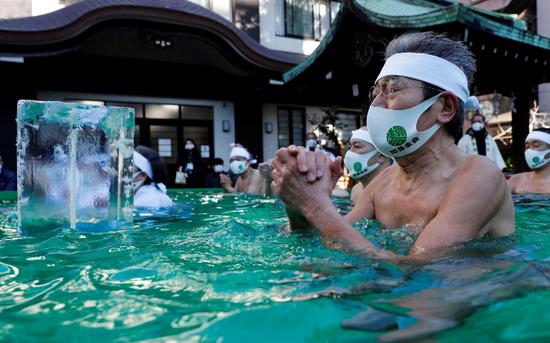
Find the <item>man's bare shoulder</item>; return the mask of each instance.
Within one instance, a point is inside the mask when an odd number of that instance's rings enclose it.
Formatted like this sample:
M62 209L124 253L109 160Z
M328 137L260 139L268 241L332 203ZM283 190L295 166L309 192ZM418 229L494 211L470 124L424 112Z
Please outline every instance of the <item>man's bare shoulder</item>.
M525 172L521 173L518 173L511 176L508 181L510 185L511 184L515 184L529 178L530 174L530 172Z
M491 181L498 183L502 183L504 180L504 175L493 162L484 156L477 155L473 155L465 158L461 165L457 169L454 178L467 180L474 183L481 183Z

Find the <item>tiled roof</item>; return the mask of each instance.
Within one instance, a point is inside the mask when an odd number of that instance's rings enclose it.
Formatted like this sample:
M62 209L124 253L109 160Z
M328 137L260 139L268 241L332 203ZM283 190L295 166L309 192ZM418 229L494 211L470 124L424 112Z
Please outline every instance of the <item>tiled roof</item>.
M521 21L510 15L499 13L461 4L454 1L442 0L345 0L343 4L344 8L339 13L334 25L316 50L305 61L286 72L283 76L284 80L288 82L311 66L314 62L326 49L334 38L342 22L342 18L348 11L364 21L377 26L390 28L409 29L421 29L449 23L459 23L465 26L486 32L498 37L550 51L550 39L525 31L525 24Z

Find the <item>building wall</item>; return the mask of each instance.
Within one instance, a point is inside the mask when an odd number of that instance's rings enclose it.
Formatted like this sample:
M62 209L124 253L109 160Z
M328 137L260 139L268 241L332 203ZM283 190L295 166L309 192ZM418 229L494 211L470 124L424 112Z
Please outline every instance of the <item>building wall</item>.
M0 19L10 18L30 16L31 14L31 10L32 0L1 0L0 11Z
M537 5L537 33L542 36L549 37L550 39L550 1L546 0L537 0L536 7ZM538 89L539 91L539 104L540 106L539 111L542 112L550 113L550 83L546 83L544 84L540 84Z
M225 163L225 167L229 168L228 158L231 149L230 144L235 142L235 126L234 105L232 102L211 100L186 99L172 98L144 97L107 94L99 94L64 92L39 91L37 94L37 100L44 101L61 101L67 98L123 102L128 102L174 104L204 106L213 106L213 120L214 156L223 158ZM230 121L230 132L223 132L222 123L225 119Z

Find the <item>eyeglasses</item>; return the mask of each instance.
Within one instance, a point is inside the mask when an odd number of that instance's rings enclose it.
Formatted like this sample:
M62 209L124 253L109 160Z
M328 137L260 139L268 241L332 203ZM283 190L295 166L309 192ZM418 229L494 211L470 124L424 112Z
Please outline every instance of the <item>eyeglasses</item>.
M368 95L371 102L380 94L382 94L386 97L392 96L394 94L407 88L422 88L429 89L440 92L444 90L433 87L427 86L423 84L410 83L402 81L393 81L393 83L391 78L390 81L381 82L381 83L370 87Z

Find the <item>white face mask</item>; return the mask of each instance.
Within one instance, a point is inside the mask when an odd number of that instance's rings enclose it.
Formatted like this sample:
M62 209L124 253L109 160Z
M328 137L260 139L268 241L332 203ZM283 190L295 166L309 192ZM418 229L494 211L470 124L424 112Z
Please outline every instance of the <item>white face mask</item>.
M479 122L476 122L472 124L472 130L478 132L483 130L484 128L484 124Z
M247 168L247 161L242 161L236 160L230 163L230 168L231 170L234 174L239 175L243 173Z
M195 145L191 143L187 143L186 145L185 143L185 149L187 150L191 150L195 148Z
M415 151L428 141L431 137L441 126L438 122L425 131L419 132L416 129L418 121L422 114L428 110L435 102L439 98L439 94L413 107L402 110L392 110L380 107L370 107L368 112L367 121L367 125L375 146L382 154L393 157L399 157L407 155Z
M310 149L315 149L317 146L317 141L314 139L310 139L306 140L306 147Z
M541 151L531 149L527 149L524 154L525 154L525 158L528 165L531 169L537 169L542 167L548 163L549 161L550 163L550 158L545 158L545 155L550 154L550 149L545 150Z
M215 173L220 173L224 171L224 169L223 165L214 165L213 169Z
M358 179L362 177L367 175L376 169L381 163L375 163L369 166L367 161L377 153L377 149L363 154L356 153L350 150L345 153L344 163L350 174L353 179Z

